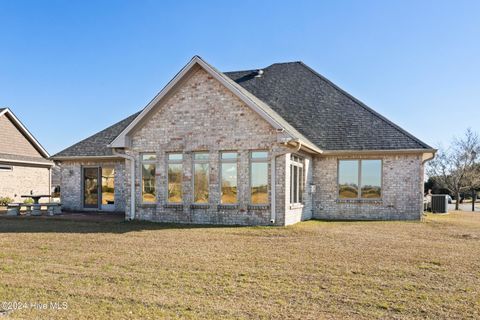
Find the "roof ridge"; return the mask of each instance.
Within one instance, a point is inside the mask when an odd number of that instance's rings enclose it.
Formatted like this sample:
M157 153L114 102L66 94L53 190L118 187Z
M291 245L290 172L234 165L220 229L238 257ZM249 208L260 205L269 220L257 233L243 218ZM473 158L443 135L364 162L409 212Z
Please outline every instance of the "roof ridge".
M410 133L404 129L397 125L387 118L374 110L361 101L350 94L328 79L307 65L301 61L297 62L316 76L326 82L340 93L352 101L356 103L373 115L380 119L384 121L392 127L404 135L412 139L424 147L428 149L433 149L433 148Z
M253 72L261 69L264 70L271 67L275 65L289 64L304 63L301 61L289 61L285 62L279 62L273 63L266 67L261 68L257 68L241 70L226 71L222 71L222 73L226 74L229 73L234 73L249 72Z

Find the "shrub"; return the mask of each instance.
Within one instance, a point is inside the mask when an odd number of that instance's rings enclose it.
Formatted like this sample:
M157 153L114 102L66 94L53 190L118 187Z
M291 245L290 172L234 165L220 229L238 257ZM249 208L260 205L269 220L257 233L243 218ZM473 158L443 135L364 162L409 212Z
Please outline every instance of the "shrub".
M35 201L31 198L28 198L24 200L23 203L26 204L33 204L34 202Z
M0 197L0 206L6 206L10 203L14 202L14 199L7 197Z

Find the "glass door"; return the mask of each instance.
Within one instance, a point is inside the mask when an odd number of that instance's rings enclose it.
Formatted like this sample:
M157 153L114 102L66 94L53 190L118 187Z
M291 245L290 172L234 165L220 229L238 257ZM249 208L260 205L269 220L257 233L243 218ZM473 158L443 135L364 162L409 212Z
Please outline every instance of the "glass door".
M84 208L97 208L98 210L99 204L99 167L88 167L83 169L83 181L84 203Z
M115 169L111 167L102 167L101 170L102 175L101 176L102 179L101 184L101 198L102 210L109 211L114 211L114 186L115 180L114 182Z

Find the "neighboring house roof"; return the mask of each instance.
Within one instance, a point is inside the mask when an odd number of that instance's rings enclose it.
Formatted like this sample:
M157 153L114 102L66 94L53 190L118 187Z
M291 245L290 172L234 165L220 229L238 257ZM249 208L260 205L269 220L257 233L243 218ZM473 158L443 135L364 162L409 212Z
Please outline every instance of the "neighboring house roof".
M143 110L84 140L56 154L53 158L75 157L113 156L111 147L124 147L126 136L158 103L195 64L200 65L274 126L285 130L292 138L309 145L315 151L320 151L407 150L432 151L432 148L376 112L301 62L277 63L265 68L261 77L256 77L259 69L221 73L196 55Z
M130 116L99 132L61 151L53 156L53 158L72 157L94 157L113 156L112 149L107 146L132 122L140 112L138 112Z
M0 116L7 116L8 118L17 128L36 150L45 158L49 158L50 156L48 152L46 150L21 122L9 108L0 108Z
M0 153L0 162L16 163L29 164L43 164L51 166L53 165L53 162L44 158L35 157L19 155Z

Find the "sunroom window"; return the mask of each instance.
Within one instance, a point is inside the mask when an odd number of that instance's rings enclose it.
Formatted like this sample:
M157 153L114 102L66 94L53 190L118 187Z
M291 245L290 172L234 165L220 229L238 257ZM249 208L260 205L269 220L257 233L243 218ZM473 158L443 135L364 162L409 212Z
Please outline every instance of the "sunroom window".
M303 203L304 183L304 162L303 158L295 155L291 155L290 168L290 204L299 204Z
M156 164L157 158L155 154L143 154L141 158L142 178L142 203L156 203Z

